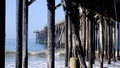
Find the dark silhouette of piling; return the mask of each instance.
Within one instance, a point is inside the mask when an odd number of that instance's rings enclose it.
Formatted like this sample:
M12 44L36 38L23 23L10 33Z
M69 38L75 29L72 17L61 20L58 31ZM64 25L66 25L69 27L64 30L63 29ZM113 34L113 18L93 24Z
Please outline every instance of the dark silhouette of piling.
M54 68L55 66L54 67L55 61L54 62L55 58L55 0L47 0L47 4L48 14L48 68Z
M68 67L68 9L66 9L65 12L65 38L66 36L65 41L65 54L66 52L65 57L65 67Z
M95 40L95 30L94 32L95 28L94 18L94 14L93 11L89 11L89 16L88 14L89 23L88 21L89 27L89 40L90 38L89 43L88 50L89 48L88 52L89 58L88 56L89 60L88 58L89 63L88 67L91 68L93 68L93 66L95 55L95 42L94 44Z
M89 31L90 33L89 26L89 22L88 17L88 13L86 13L86 59L88 62L88 57L89 45Z
M108 64L111 64L112 52L112 23L110 19L109 20L109 39L108 52Z
M68 52L68 66L70 62L70 58L72 57L72 51L73 47L72 42L73 44L72 39L72 23L71 25L69 14L68 17L68 23L69 21L68 26L68 42L69 40L68 45L68 49L69 47Z
M23 22L23 0L19 0L15 1L17 2L16 6L17 6L16 10L17 8L16 12L17 14L16 23L16 68L22 68L22 44L23 46L22 41L22 28L23 24L22 26Z
M5 68L5 15L6 17L5 10L5 4L6 0L1 0L0 5L0 32L1 30L0 34L1 32L0 37L0 47L1 45L0 50L0 68Z
M120 49L119 51L120 47L120 23L117 24L118 32L118 37L117 41L118 39L117 44L118 42L117 47L117 59L120 60L120 54L119 53Z

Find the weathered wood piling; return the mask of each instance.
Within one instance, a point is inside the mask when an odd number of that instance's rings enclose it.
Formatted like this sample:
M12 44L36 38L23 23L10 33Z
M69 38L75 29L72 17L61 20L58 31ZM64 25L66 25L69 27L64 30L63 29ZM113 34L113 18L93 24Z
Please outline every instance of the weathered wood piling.
M28 3L28 0L23 0L25 1L21 0L21 1L18 0L16 1L17 3L16 7L17 5L17 12L16 10L17 15L16 18L17 16L16 20L17 18L16 25L16 34L17 32L16 37L16 68L28 68L28 6L34 2L36 0L30 0Z
M64 4L66 4L63 6L67 7L65 9L65 38L66 36L65 41L65 67L68 67L68 59L69 61L68 56L68 23L69 23L71 22L67 20L69 20L68 17L69 19L68 15L69 16L68 12L69 10L68 5L69 7L69 1L68 0L64 0Z
M117 51L117 59L120 60L120 52L119 54L120 49L119 51L120 45L120 23L118 23L118 37L117 41L118 39Z
M48 48L48 68L55 68L54 64L55 66L55 60L54 62L55 58L55 0L47 0L47 4L48 14L48 46L47 44Z
M28 68L28 0L24 0L23 3L23 29L22 27L23 31L23 57L22 60L23 58L22 67L24 68Z
M16 12L17 16L16 20L17 18L16 25L16 68L22 68L22 44L23 46L22 41L23 43L22 39L23 41L22 37L23 39L22 32L23 34L22 28L23 24L22 26L23 22L23 0L17 0L16 3L17 1L16 7L17 5L17 12L16 10L17 14Z
M0 68L5 68L5 20L6 14L5 13L5 9L6 5L5 7L6 3L5 4L6 0L1 0L0 5L0 32L1 30L0 35L0 47L1 45L0 50Z

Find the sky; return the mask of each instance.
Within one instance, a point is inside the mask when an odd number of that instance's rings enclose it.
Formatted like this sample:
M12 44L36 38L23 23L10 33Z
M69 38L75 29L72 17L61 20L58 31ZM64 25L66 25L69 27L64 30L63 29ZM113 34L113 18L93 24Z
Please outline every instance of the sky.
M33 32L37 30L41 30L45 27L43 26L47 26L47 0L36 0L34 3L29 6L29 11L28 24L29 22L28 29L28 39L35 39L35 34ZM18 0L6 0L6 39L16 39L16 1ZM64 18L64 15L63 8L61 7L59 8L54 12L56 12L55 14L56 16L55 15L55 20L58 21ZM60 3L61 0L56 0L56 6L59 2Z

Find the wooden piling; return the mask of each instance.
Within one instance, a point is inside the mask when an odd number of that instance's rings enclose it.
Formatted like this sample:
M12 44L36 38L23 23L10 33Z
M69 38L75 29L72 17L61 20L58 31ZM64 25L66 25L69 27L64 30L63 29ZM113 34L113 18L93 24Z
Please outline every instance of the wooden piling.
M55 0L47 0L48 16L48 68L54 68L55 66L54 67L55 61L54 62L55 59L55 51L54 53L55 49L54 50L55 46Z
M76 36L73 29L72 28L73 33L72 40L73 47L72 45L72 53L73 51L72 57L73 57L77 58L76 47L78 43L76 42L78 42L76 38ZM73 28L73 25L72 26Z
M90 31L91 36L90 34L91 38L90 41L91 39L91 44L90 44L92 51L91 49L92 54L91 52L92 57L91 55L92 62L91 60L92 64L94 64L95 56L95 22L94 15L95 15L93 11L91 11L90 17L91 23L90 21L91 24L91 28L90 26L91 32Z
M68 26L68 42L69 40L68 44L69 42L68 48L69 46L68 52L69 50L68 57L68 62L72 56L72 47L73 49L72 42L72 25L70 21L70 17L68 15L68 23L69 21ZM69 66L69 63L68 64Z
M22 17L23 11L23 0L17 0L17 4L16 5L17 9L16 14L17 12L17 16L16 20L17 18L16 23L16 68L22 68L22 28L23 24L22 26L23 22L23 15Z
M104 17L104 26L105 26L104 30L105 28L104 33L104 42L105 54L104 53L105 59L107 59L107 52L108 54L107 50L108 44L107 45L108 41L108 37L107 28L107 21Z
M38 31L35 32L36 36L35 34L36 38L36 43L39 43L39 36L40 36Z
M22 67L24 68L28 68L28 0L24 0L23 3L23 62Z
M68 0L64 0L65 8L65 54L66 52L65 57L65 67L68 67L68 11L69 1ZM69 22L70 22L70 21L69 20Z
M88 53L89 57L88 55L88 61L89 65L88 66L89 68L93 68L93 66L95 55L95 28L94 15L93 11L89 11L88 17L88 21L89 29L88 28L89 34L89 39L88 43L89 43L88 49Z
M83 9L83 15L84 27L84 53L86 57L86 14L85 10L87 9Z
M88 14L86 14L86 59L88 62L88 55L89 47L88 49L89 45L89 23L88 18ZM88 13L87 11L86 13Z
M85 31L84 26L85 22L84 24L84 17L83 13L84 12L80 13L80 18L81 16L80 21L80 26L81 28L79 32L80 32L81 42L81 44L84 52L84 49L85 51L84 46L85 48L84 43L85 45L84 41L85 37L83 36L85 35L84 32ZM80 11L82 11L81 9Z
M88 53L88 68L93 68L92 61L92 48L91 45L92 47L91 42L92 36L91 38L92 31L91 33L92 28L91 30L92 26L91 28L92 23L91 25L92 21L90 19L91 15L90 17L91 14L90 13L88 17L89 21L88 20L89 28L89 43L88 50L89 48Z
M88 68L93 68L92 59L93 61L92 54L93 56L92 51L92 46L93 46L95 45L92 45L93 37L92 33L93 34L94 33L92 29L93 27L93 18L92 14L94 14L90 11L89 10L88 18L89 30L89 39L88 44L89 42L88 51L88 56L89 54L88 59Z
M78 4L75 2L76 5L75 6L72 2L70 3L74 5L72 6L70 7L69 5L71 13L70 16L71 14L71 18L70 19L72 20L73 28L76 38L78 42L78 44L76 46L76 50L77 56L79 60L80 64L80 67L85 68L87 68L85 60L85 56L82 45L81 44L81 40L79 32L79 29L82 28L78 26L80 25L79 22L80 24L79 17L78 13L79 15ZM75 10L72 10L73 8ZM70 8L72 7L72 9ZM73 2L74 2L74 1L73 0ZM73 12L73 13L72 14L72 12Z
M116 34L115 39L116 42L114 43L116 43L115 48L115 60L117 60L117 50L119 49L118 44L118 22L116 22L115 27L115 36Z
M117 23L113 22L113 31L112 32L113 36L112 34L113 38L112 42L113 42L112 48L113 56L113 61L116 62L116 61L115 57L116 59L115 54L116 41L116 32L115 34L116 30L116 24Z
M103 61L104 51L103 38L103 16L100 16L99 29L99 40L100 52L100 68L103 68Z
M80 33L81 43L83 50L83 52L86 56L85 52L86 54L86 14L85 10L87 10L82 7L79 8L82 8L78 10L83 12L80 13Z
M107 49L106 47L107 51L107 59L108 59L107 63L110 64L110 48L109 50L110 46L110 39L109 41L110 37L110 19L107 20L106 18L107 28Z
M77 56L79 60L80 66L84 68L87 68L85 61L85 55L83 51L82 45L81 44L81 40L79 32L80 27L79 29L80 22L79 19L79 14L78 16L79 12L78 7L78 3L74 1L67 1L71 3L67 6L68 8L70 13L70 17L73 27L73 32L75 35L76 41L78 41L78 43L75 47L75 49ZM74 3L76 4L73 4Z
M119 55L120 48L119 50L120 46L120 23L118 23L118 39L117 52L117 59L120 60L120 53Z
M112 23L110 19L110 17L108 22L109 24L108 23L109 27L109 39L108 52L108 64L111 64L111 59L112 55L111 57L112 49Z
M65 21L66 19L65 26L65 54L66 52L65 57L65 65L67 68L68 64L68 13L66 9L65 14Z
M1 32L0 37L0 47L1 45L0 50L0 68L5 68L5 15L6 17L5 10L5 4L6 0L1 0L0 5L0 32L1 30L0 34Z
M112 50L114 50L113 45L113 23L111 19L110 20L110 39L108 40L110 40L109 44L110 42L109 48L110 46L110 58L112 61L114 51Z
M95 52L98 52L98 24L97 20L97 16L98 15L94 16L95 20L95 24L94 22L95 26ZM99 53L95 54L95 58L98 58L98 54Z

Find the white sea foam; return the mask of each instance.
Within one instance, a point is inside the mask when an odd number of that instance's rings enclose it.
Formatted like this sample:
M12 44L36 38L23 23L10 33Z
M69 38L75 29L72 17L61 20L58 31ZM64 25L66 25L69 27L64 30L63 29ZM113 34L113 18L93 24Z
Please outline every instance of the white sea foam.
M49 51L43 50L41 51L29 51L28 54L28 67L31 68L47 68L47 52ZM15 53L17 52L13 51L6 51L6 57L5 68L15 68ZM55 68L64 68L64 57L63 59L64 51L63 50L59 50L55 52L56 59L55 57L56 60L55 61Z
M28 51L28 55L32 56L30 55L36 55L47 56L48 51L47 50L44 50L40 51ZM65 55L65 52L61 50L62 51L56 51L55 54L57 56L61 56ZM5 54L8 55L15 55L16 53L16 51L6 51Z
M28 61L29 59L28 67L31 68L48 68L47 65L47 53L48 51L43 50L41 51L29 51L29 56ZM66 68L64 66L65 64L64 59L65 51L63 50L59 50L55 51L55 58L56 56L55 61L55 68ZM6 59L5 68L15 68L15 56L10 56L15 54L15 51L6 51L6 56L7 54ZM103 64L104 68L120 68L120 61L114 62L112 60L111 64L107 64L107 61L104 61L104 66ZM94 66L93 64L93 68L99 68L100 66L100 62L96 60ZM86 63L88 64L87 61Z
M47 68L47 61L31 61L33 62L29 62L28 68ZM110 64L108 65L105 61L104 65L104 68L120 68L120 61L116 61L118 62L113 62ZM55 61L55 68L66 68L64 67L65 63L64 65L64 60L60 60L62 61ZM13 63L6 63L6 67L4 68L15 68L15 64ZM97 60L93 66L95 66L92 68L99 68L100 65L98 61Z
M41 57L41 56L39 57L40 56L32 55L32 56L29 56L29 59L28 60L29 60L28 66L29 68L49 68L47 67L47 63L48 61L47 61L47 56L46 57ZM66 68L64 66L65 65L65 62L64 62L64 56L58 56L57 54L55 59L55 68ZM104 61L104 68L120 68L120 61L113 62L112 60L111 64L108 65L107 63L107 61ZM14 58L13 57L8 59L6 59L5 68L15 68L15 62L14 61L15 61L15 57ZM93 68L100 68L100 62L96 60L94 65L93 65ZM60 52L57 52L57 53L60 53ZM12 62L11 60L13 60ZM10 59L12 59L10 60ZM88 63L86 62L88 64ZM62 52L62 51L61 51ZM10 61L9 60L10 60Z
M47 61L43 61L40 60L36 61L30 61L28 64L28 68L48 68L47 65ZM64 65L64 61L58 61L60 62L56 61L55 62L55 68L65 68ZM6 63L5 66L5 68L15 68L15 63Z
M112 60L111 64L107 64L107 61L104 61L103 66L103 68L120 68L120 61L114 62ZM95 64L93 64L93 68L100 68L100 62L99 61L95 61ZM88 61L87 64L88 66Z

